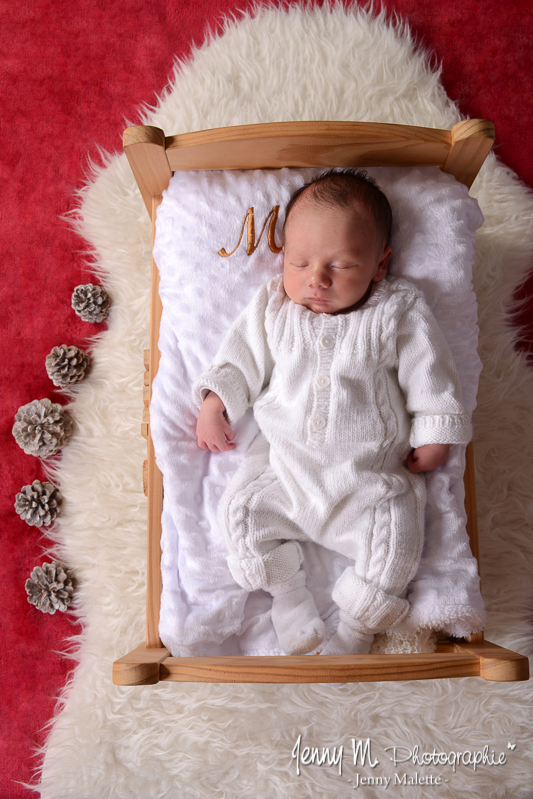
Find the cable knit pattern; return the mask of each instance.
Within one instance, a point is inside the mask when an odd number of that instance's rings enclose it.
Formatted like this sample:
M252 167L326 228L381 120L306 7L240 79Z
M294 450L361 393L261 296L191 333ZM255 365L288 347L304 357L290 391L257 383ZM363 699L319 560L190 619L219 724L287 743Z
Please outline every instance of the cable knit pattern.
M433 443L469 443L471 424L462 404L458 379L449 348L419 290L403 279L390 277L376 285L364 307L347 314L317 314L287 298L279 275L260 288L229 331L212 364L194 384L193 393L198 406L209 388L222 398L232 425L252 406L261 432L231 481L220 504L220 519L232 553L227 562L237 583L250 590L275 586L290 579L300 568L302 557L299 541L312 540L355 561L339 579L333 594L341 609L374 632L391 626L403 617L409 608L402 596L415 573L422 550L425 477L411 474L404 465L410 447Z
M450 350L420 292L406 280L390 277L378 284L363 309L344 315L317 314L290 301L284 293L281 276L277 276L258 291L250 304L232 326L212 365L194 384L193 391L198 408L209 388L218 394L225 404L230 423L235 423L249 406L255 406L256 416L264 433L266 425L275 439L292 441L296 435L295 424L308 445L315 447L325 444L352 448L354 442L371 439L379 443L380 452L387 452L392 440L402 433L393 431L399 416L411 426L410 445L416 447L431 443L468 443L472 433L470 421L461 403L458 379ZM371 429L378 417L379 434ZM287 412L292 418L287 425Z

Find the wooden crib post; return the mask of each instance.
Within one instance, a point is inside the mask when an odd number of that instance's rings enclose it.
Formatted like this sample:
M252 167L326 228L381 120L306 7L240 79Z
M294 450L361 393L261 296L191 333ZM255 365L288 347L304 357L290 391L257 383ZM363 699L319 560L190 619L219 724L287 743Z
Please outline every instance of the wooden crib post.
M161 196L163 191L167 188L172 172L166 153L166 140L164 132L159 128L151 126L134 126L125 130L123 136L123 147L149 215L152 219L152 198Z
M452 174L461 182L470 188L474 180L494 143L495 137L494 123L486 120L468 119L455 124L451 131L451 147L443 167L443 171Z

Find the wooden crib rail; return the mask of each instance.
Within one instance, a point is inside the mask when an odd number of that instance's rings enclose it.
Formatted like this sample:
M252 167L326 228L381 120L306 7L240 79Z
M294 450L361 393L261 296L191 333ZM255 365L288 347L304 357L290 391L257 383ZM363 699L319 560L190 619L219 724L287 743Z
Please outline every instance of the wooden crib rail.
M486 120L464 120L448 130L362 122L286 122L230 127L166 137L161 129L148 126L135 126L124 131L124 148L152 222L152 244L155 231L156 211L173 171L182 170L395 165L399 166L436 165L470 187L494 142L494 125ZM340 682L478 676L490 680L528 680L529 666L527 658L485 641L481 631L464 641L440 641L435 654L338 656L175 658L162 646L158 633L161 588L160 545L163 497L162 476L157 467L150 434L149 409L152 382L159 367L158 336L162 308L158 290L158 270L152 256L150 347L145 356L145 377L142 433L148 442L148 458L143 469L148 505L147 642L113 664L113 681L121 685L146 685L161 681L260 682ZM465 477L467 524L473 554L478 558L473 449L469 444Z
M267 123L206 130L166 137L161 129L149 126L133 126L124 132L123 145L149 214L151 215L151 200L166 188L172 172L179 170L259 169L289 167L347 167L434 165L455 176L457 180L470 187L494 142L495 134L493 122L475 119L461 121L449 130L381 123L312 121Z
M331 655L248 657L172 657L166 648L152 649L142 645L113 664L113 682L118 685L140 685L155 684L160 681L172 682L257 683L334 683L437 679L478 676L488 681L521 681L529 679L529 663L526 657L487 642L478 646L459 640L455 642L440 642L435 653L394 655L390 654L341 656Z

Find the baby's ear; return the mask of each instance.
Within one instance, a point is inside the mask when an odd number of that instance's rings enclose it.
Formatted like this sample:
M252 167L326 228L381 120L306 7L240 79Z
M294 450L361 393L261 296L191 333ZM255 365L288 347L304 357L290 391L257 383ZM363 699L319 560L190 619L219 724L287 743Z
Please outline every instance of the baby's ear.
M384 279L387 273L387 266L389 261L392 254L392 250L390 246L386 246L384 250L382 255L378 263L378 267L375 275L372 282L379 282Z

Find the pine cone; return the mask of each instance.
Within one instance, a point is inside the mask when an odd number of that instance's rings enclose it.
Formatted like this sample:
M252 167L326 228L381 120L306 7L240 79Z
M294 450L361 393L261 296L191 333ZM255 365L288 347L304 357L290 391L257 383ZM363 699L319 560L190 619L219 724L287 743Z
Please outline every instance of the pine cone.
M29 603L34 605L43 612L53 614L58 610L64 612L70 604L74 588L71 572L60 562L54 561L50 563L43 563L42 568L38 566L34 568L31 574L31 579L27 579L25 585Z
M63 499L59 489L49 482L42 483L37 479L30 485L24 486L16 496L15 507L16 512L31 526L47 526L53 523L59 514Z
M46 357L46 368L48 375L55 385L64 388L82 381L89 371L90 365L90 360L88 355L82 350L74 346L62 345L54 348Z
M50 399L46 398L41 400L35 400L28 404L21 407L15 415L16 421L12 430L14 436L17 442L26 454L31 454L42 458L46 458L56 453L66 444L72 434L72 419L66 414L60 404L52 403Z
M101 286L90 284L76 286L72 296L72 307L82 320L92 323L100 322L106 319L108 315L111 303L110 297L105 290Z

